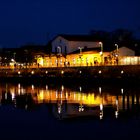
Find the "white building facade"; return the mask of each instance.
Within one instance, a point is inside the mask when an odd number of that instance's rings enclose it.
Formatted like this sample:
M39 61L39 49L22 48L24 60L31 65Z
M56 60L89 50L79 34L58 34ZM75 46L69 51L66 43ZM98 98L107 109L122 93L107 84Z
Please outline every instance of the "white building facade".
M73 52L79 49L79 52L83 50L81 49L88 48L95 48L100 47L99 44L99 42L92 40L92 37L87 35L87 37L86 35L84 39L84 36L80 37L82 36L74 35L58 35L52 42L52 52L55 53L60 54L58 53L64 54L68 54Z

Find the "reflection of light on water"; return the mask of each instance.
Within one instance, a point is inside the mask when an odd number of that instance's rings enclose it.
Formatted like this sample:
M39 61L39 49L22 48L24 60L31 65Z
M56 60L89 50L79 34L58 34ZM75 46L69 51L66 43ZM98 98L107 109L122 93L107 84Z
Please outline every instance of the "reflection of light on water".
M5 93L5 99L7 99L7 93Z
M21 86L19 82L18 87L19 89Z
M19 96L21 92L20 88L21 88L20 82L18 85L18 92Z
M85 114L88 106L91 110L92 107L97 107L98 114L101 120L102 119L103 119L106 114L106 110L108 109L108 104L109 106L109 110L111 106L111 110L113 107L113 114L115 118L117 118L121 116L121 110L133 109L132 106L139 103L139 95L135 94L130 95L129 93L124 95L125 91L123 88L120 88L120 93L122 94L113 95L107 92L105 93L102 91L102 87L97 87L96 92L91 92L85 93L83 89L82 91L82 87L77 88L77 91L75 91L68 89L62 85L58 90L50 89L48 91L48 86L46 85L42 88L38 87L34 87L34 85L30 85L27 87L22 86L20 83L18 85L14 86L10 84L7 84L7 86L0 89L2 91L1 92L0 98L8 101L10 99L15 106L16 106L16 98L18 95L18 94L22 95L26 93L31 93L33 100L37 102L35 103L45 103L43 102L50 103L58 103L58 101L61 105L61 106L58 107L58 113L62 113L62 104L63 102L66 103L74 105L80 104L82 106L78 106L78 108L76 108L76 111L80 112L85 111ZM26 105L25 108L26 109L30 106ZM10 94L12 96L9 96L9 92ZM100 94L100 93L104 93L104 94ZM64 103L64 107L65 109L65 105ZM68 100L65 102L63 101ZM4 91L4 94L1 93L3 93Z
M79 107L79 112L83 112L84 111L84 107L85 106L81 105Z
M48 90L48 85L46 85L46 90Z
M68 93L66 91L66 99L68 99Z
M63 96L62 91L60 95L60 96L62 100Z
M121 94L125 93L124 92L124 89L122 87L121 89Z
M56 100L58 97L58 91L56 91Z
M24 88L21 88L21 94L25 94L26 93Z
M26 103L25 107L26 111L28 109L28 105Z
M42 89L39 94L39 100L44 100L44 91Z
M115 117L118 118L118 111L115 111Z
M32 90L34 90L34 85L31 86Z
M18 93L20 96L21 91L22 90L18 89Z
M79 89L81 93L82 90L82 87L80 85Z
M100 111L103 111L103 104L100 104Z
M118 100L116 98L116 106L118 106Z
M101 102L100 107L100 119L103 119L103 104Z
M102 90L100 86L99 88L99 92L101 95Z
M61 89L63 92L64 90L64 86L62 84Z
M15 93L11 93L12 98L12 102L15 98Z
M100 114L100 120L104 119L103 118L103 111L101 111Z
M58 104L58 113L60 114L62 110L61 105L62 104Z

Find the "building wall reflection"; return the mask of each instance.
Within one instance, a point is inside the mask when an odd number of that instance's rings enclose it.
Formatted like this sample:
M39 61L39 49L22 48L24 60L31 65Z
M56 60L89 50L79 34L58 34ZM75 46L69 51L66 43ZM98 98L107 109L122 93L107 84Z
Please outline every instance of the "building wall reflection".
M63 85L59 88L57 88L57 90L53 88L49 88L47 84L45 87L36 87L35 85L25 86L19 84L15 85L8 84L4 85L0 85L0 100L2 105L7 104L11 104L15 106L16 107L27 109L35 105L43 103L48 103L55 104L55 111L58 115L62 113L67 114L80 114L78 115L92 113L92 114L96 113L100 118L101 119L105 116L107 115L106 111L111 110L110 112L114 115L117 119L122 111L136 110L136 105L138 108L139 104L140 98L138 93L130 93L125 91L125 89L121 88L119 92L117 94L115 93L102 90L102 87L99 87L98 90L95 90L91 92L86 92L82 91L82 87L77 90L72 90L65 87Z

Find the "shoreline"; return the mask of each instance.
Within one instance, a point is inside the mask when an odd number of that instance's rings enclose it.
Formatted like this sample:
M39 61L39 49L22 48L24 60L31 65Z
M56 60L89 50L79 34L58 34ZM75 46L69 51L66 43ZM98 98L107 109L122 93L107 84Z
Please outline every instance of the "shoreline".
M33 81L38 81L42 82L46 81L63 82L72 82L76 83L77 82L83 83L90 82L99 83L112 82L122 82L133 83L133 82L137 83L140 79L140 65L120 65L118 66L102 66L82 67L65 67L45 68L37 68L17 69L0 69L0 81L26 81L24 82Z

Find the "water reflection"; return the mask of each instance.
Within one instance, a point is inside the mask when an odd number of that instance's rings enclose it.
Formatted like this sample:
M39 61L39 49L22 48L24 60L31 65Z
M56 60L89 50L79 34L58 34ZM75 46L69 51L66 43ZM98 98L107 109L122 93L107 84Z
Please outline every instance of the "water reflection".
M0 85L0 99L1 105L12 105L17 108L21 108L27 110L31 110L33 109L40 104L47 104L51 105L51 110L54 116L61 119L67 118L80 117L96 117L100 119L103 119L107 117L118 118L124 117L127 116L127 117L132 115L137 116L139 115L140 104L139 103L140 99L139 94L139 90L126 89L122 88L116 90L116 89L112 87L108 89L103 88L100 86L89 91L84 91L82 86L81 88L81 86L76 89L68 89L70 88L66 87L63 85L60 87L55 88L53 87L49 87L49 85L42 86L28 85L25 86L21 84L20 83L16 85L12 84L6 84L8 83Z

